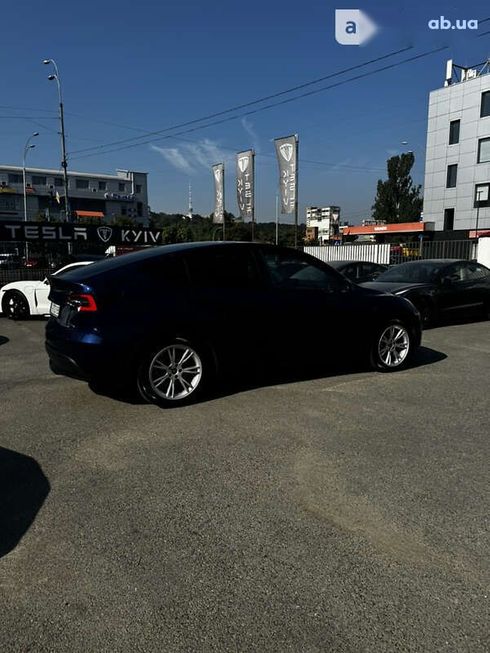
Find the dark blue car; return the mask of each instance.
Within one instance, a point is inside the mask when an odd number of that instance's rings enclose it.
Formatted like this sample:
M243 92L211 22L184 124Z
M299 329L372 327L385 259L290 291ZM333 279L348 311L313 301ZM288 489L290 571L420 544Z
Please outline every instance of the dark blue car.
M104 380L110 383L126 382L135 386L144 400L166 406L196 401L217 377L240 376L251 364L266 371L300 363L306 359L327 363L336 358L368 357L375 369L390 371L401 369L408 364L421 339L420 319L417 310L405 299L356 286L318 259L293 249L253 243L191 243L159 247L92 264L51 281L51 317L46 328L46 346L53 372L88 380Z

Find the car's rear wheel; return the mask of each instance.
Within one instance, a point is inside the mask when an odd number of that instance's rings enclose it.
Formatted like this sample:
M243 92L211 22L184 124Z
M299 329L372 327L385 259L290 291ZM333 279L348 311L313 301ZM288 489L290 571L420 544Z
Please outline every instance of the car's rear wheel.
M20 320L27 319L30 315L30 311L28 302L25 296L20 291L8 291L4 296L2 302L2 312L9 318L15 320Z
M412 338L410 330L400 321L394 319L377 330L371 349L371 363L374 369L385 372L397 371L407 366L413 353L412 348Z
M204 349L183 339L175 339L166 344L155 347L144 356L139 366L137 376L137 386L139 394L145 401L166 407L188 404L195 401L201 397L211 375L211 367Z

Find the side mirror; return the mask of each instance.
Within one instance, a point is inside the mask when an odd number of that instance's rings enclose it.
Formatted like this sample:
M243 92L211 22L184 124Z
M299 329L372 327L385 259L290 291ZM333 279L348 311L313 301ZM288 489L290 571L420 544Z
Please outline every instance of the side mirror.
M47 285L51 285L49 283L49 281L48 277L45 277L43 281L43 284Z

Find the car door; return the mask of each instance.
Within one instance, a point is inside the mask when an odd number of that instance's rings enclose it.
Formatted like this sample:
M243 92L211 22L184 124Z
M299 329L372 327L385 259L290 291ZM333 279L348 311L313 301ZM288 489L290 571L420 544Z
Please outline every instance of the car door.
M357 329L363 328L358 321L359 308L350 283L341 275L328 266L305 254L291 249L265 246L260 246L259 252L268 280L269 292L265 309L268 323L267 335L271 350L282 360L321 362L336 358L339 351L339 344L343 343L347 348Z
M261 355L262 333L268 327L263 322L264 307L267 300L265 293L264 280L255 257L247 244L231 243L205 248L198 248L186 252L185 259L190 281L190 290L189 301L194 310L196 324L224 361L233 364Z
M458 261L445 268L442 272L440 280L439 301L440 310L449 315L458 312L475 310L482 303L481 296L481 290L477 281L471 277L469 262L465 261Z

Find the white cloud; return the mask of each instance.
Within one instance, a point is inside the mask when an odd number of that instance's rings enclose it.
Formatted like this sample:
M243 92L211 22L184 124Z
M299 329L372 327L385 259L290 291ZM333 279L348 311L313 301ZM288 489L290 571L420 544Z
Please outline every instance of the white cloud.
M231 154L221 149L218 143L206 138L194 143L180 143L177 147L171 148L164 148L153 145L150 146L152 150L159 152L167 161L177 169L188 174L194 174L197 172L196 167L210 169L213 164L222 162L226 163L230 163L233 159Z
M253 123L245 117L241 121L242 126L247 133L251 138L252 142L252 146L256 153L260 153L260 143L259 138L255 130Z
M182 171L188 174L192 174L194 170L188 161L179 149L180 148L164 148L153 145L150 145L151 149L158 152L172 165L177 169Z

